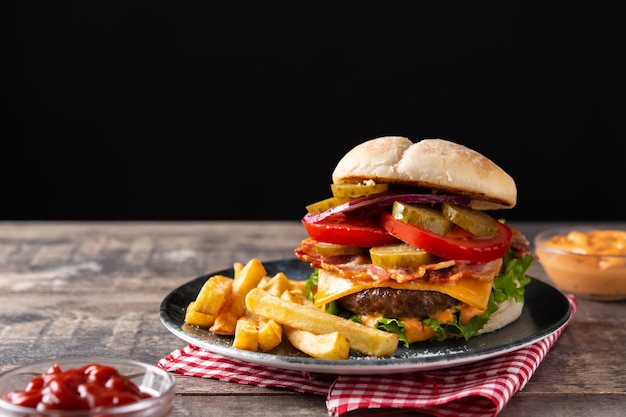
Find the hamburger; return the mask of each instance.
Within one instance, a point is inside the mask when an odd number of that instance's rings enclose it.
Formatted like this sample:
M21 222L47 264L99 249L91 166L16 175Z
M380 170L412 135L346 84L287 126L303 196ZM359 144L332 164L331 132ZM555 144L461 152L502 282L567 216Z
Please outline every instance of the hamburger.
M463 145L442 139L424 139L415 143L406 137L385 136L363 142L350 150L339 160L332 174L331 197L308 205L302 223L308 235L294 251L297 258L310 263L313 270L308 285L311 299L317 307L371 326L396 333L405 345L430 339L469 338L508 326L519 317L524 305L524 288L531 281L525 274L534 259L527 240L518 230L493 217L492 212L515 207L518 191L512 177L484 155Z

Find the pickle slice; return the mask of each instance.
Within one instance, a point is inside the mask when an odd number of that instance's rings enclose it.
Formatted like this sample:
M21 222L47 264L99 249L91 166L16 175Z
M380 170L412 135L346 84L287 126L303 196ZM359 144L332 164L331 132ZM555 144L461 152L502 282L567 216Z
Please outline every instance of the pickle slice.
M377 184L373 182L364 184L363 183L357 184L331 184L331 188L332 192L335 197L341 197L356 198L373 194L381 193L388 190L388 184Z
M407 244L395 244L393 245L389 245L374 247L370 248L370 256L373 264L385 268L396 268L416 266L427 264L432 262L432 255L429 253L423 250Z
M317 253L324 256L349 255L354 255L358 254L362 252L362 248L360 247L344 245L334 244L322 242L315 242L315 248Z
M395 201L392 210L392 216L396 219L420 228L442 236L449 232L453 228L453 223L438 210L429 205L423 204L409 204Z
M486 213L472 209L471 208L447 203L442 203L442 211L443 215L455 224L467 231L478 237L489 238L495 236L498 230L493 218Z
M316 214L324 211L333 207L345 203L350 199L334 197L331 197L308 205L306 207L307 212L311 214Z

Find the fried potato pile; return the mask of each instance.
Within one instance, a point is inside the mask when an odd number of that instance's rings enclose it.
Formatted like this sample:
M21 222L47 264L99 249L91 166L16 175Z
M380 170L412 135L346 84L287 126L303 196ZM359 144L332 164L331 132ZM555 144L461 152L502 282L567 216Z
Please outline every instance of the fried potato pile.
M188 304L185 317L185 324L205 328L218 335L233 335L233 347L242 350L269 352L283 342L284 338L297 349L313 358L335 360L347 359L351 349L370 356L384 357L392 355L398 347L398 337L394 334L372 328L350 320L330 314L314 306L306 297L305 281L290 280L282 271L270 278L260 260L253 258L245 264L234 263L234 277L215 275L208 278L195 299Z

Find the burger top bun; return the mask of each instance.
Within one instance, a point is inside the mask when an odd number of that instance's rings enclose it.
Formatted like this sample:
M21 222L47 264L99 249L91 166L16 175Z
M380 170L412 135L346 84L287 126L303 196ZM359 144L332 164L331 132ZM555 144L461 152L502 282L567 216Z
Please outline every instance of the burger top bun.
M346 153L338 163L332 175L333 183L356 183L366 180L372 180L378 183L398 184L430 189L435 191L469 196L472 200L471 207L480 210L509 209L516 205L517 191L514 180L502 169L488 158L478 152L459 144L441 139L424 139L415 143L406 137L394 136L384 136L361 143Z

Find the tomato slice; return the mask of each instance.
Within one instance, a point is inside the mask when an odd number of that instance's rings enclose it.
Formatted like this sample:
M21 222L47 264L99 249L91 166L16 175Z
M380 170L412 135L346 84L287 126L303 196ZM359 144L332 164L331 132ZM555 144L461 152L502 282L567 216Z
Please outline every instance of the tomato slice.
M378 216L372 217L367 217L347 216L340 213L316 222L307 221L307 217L302 219L303 226L311 238L317 241L322 242L344 245L363 247L383 246L387 244L398 243L398 239L388 233L382 226Z
M512 232L510 228L498 221L494 220L498 229L496 235L492 238L487 239L477 238L457 226L449 233L443 236L421 229L394 218L391 214L382 213L382 226L387 232L408 244L415 246L442 258L480 263L488 262L503 257L511 244L512 238Z

